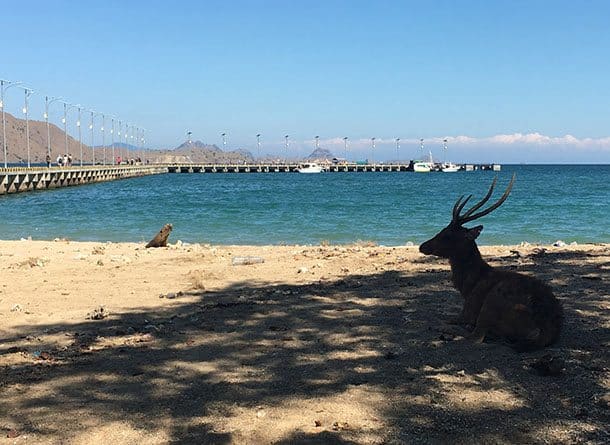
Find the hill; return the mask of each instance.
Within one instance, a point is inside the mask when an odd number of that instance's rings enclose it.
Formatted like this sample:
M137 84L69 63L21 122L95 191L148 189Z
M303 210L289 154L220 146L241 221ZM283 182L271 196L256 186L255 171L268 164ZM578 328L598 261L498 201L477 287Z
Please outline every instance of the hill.
M334 156L329 150L321 148L318 148L312 152L306 159L308 160L327 161L331 161L334 157Z
M25 120L16 118L9 113L5 113L6 123L7 155L7 162L12 163L27 163L27 153L26 130ZM30 163L41 163L45 162L47 151L47 136L46 123L42 121L29 120L30 144ZM51 156L53 160L60 154L66 154L65 135L64 130L51 123L49 126L51 143ZM80 153L79 142L68 134L68 144L67 152L72 154L75 163L80 162ZM85 162L91 162L92 158L92 152L89 146L83 143L83 157ZM4 162L1 122L0 123L0 160ZM99 158L96 153L96 158Z

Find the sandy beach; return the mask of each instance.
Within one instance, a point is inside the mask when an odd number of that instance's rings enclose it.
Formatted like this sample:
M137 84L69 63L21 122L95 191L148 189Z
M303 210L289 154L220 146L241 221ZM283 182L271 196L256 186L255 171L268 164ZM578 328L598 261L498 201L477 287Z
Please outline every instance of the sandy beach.
M610 244L555 247L530 245L481 247L483 255L492 265L531 274L549 282L565 307L566 319L560 342L544 350L519 354L496 338L477 346L464 339L465 332L446 323L461 308L461 298L451 285L447 261L421 255L416 247L382 247L364 243L341 246L216 246L181 243L171 239L169 248L145 249L144 244L55 241L0 241L0 443L135 444L198 443L241 444L301 443L344 444L463 443L607 443L610 439ZM531 366L547 354L565 364L558 376L542 376ZM232 265L235 256L258 256L264 263Z

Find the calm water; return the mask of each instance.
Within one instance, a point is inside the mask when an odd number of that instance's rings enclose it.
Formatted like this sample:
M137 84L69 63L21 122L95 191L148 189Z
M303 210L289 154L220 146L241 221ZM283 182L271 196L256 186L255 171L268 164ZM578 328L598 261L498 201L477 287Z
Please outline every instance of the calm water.
M284 174L168 174L69 188L0 197L0 239L17 239L30 236L34 239L50 239L64 237L74 240L117 241L148 241L166 221L175 225L170 240L222 244L301 244L322 242L347 243L367 239L385 245L399 245L411 241L419 245L449 222L452 206L459 195L470 193L482 198L495 173L478 171L474 172L416 174L412 173L337 173L314 175ZM610 242L610 166L506 166L498 174L500 195L513 172L517 172L517 179L511 195L504 205L480 221L485 227L480 239L481 244L504 244L524 241L549 243L560 239L566 242Z

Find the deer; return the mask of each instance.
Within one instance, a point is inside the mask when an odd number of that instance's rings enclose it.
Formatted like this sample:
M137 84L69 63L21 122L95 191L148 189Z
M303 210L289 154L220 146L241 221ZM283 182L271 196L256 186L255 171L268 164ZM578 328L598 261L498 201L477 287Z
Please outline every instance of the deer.
M492 195L497 181L497 176L493 181L485 197L467 211L463 212L464 208L473 195L469 195L465 200L463 195L457 200L453 208L451 222L431 239L420 245L419 249L421 253L448 259L451 269L453 286L459 291L464 301L462 311L452 323L470 328L475 327L467 338L476 343L481 343L489 333L509 341L517 351L528 351L543 348L554 343L559 337L563 321L563 310L561 304L547 284L534 277L515 272L492 267L482 257L475 241L483 229L482 225L468 228L463 225L487 215L502 205L510 193L516 176L514 174L503 195L492 205L485 209L480 210L489 200Z

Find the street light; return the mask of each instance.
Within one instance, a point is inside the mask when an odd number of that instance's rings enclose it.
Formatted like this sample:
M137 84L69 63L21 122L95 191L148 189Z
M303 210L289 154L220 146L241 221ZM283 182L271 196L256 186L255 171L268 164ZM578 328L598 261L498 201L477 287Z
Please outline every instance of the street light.
M62 121L64 128L65 150L65 155L69 155L68 146L68 142L67 121L67 114L70 109L75 108L79 109L80 104L69 104L68 102L62 101L64 108L64 115ZM77 124L79 127L80 117L80 110L79 112L79 116ZM82 165L82 145L81 147L81 167ZM80 127L79 130L80 132Z
M347 163L347 159L348 141L348 137L343 137L344 145L345 158L345 162Z
M27 163L28 169L31 165L30 158L30 149L29 126L29 118L28 99L31 94L33 94L33 90L26 87L20 86L24 91L24 105L23 112L25 116L26 124L26 134L27 156Z
M130 158L128 149L128 145L129 133L128 135L129 129L129 125L126 121L125 124L124 134L125 140L125 156L127 159L127 163L129 166Z
M106 163L106 156L105 137L105 114L101 113L102 119L102 125L100 129L101 130L102 138L103 158L103 164L105 167Z
M111 127L110 131L111 135L112 158L112 165L115 165L115 144L114 140L115 124L115 117L111 115Z
M371 163L375 163L373 161L373 154L375 150L375 142L376 138L374 137L372 137L371 140Z
M222 132L224 133L221 133L223 146L223 151L226 151L226 133Z
M315 148L316 150L319 149L319 136L315 136Z
M81 124L81 115L82 107L79 105L76 107L78 111L78 118L77 123L79 140L80 156L80 165L82 168L83 164L83 154Z
M285 135L285 163L287 163L289 142L289 135Z
M420 140L421 159L423 160L424 146L424 140L422 137Z
M95 156L94 135L94 118L95 114L97 114L95 110L89 110L90 114L90 124L89 126L91 139L92 157L92 165L95 165Z
M146 159L144 144L145 144L145 140L144 136L146 129L141 128L140 131L141 131L140 142L141 149L142 155L142 161L143 165L146 164Z
M261 134L257 134L256 136L257 140L257 147L259 162L259 164L261 160L260 157L260 151L261 145L260 140Z
M400 165L399 151L400 147L400 138L396 138L395 140L396 144L397 162Z
M51 143L50 136L49 115L49 105L56 101L60 101L64 99L60 97L53 98L49 98L48 96L45 96L45 110L44 117L46 122L47 134L47 155L50 160L51 158Z
M6 130L5 112L4 99L4 91L11 87L21 85L22 82L13 82L6 80L0 80L0 107L2 110L3 141L4 157L4 168L7 168L7 153Z

